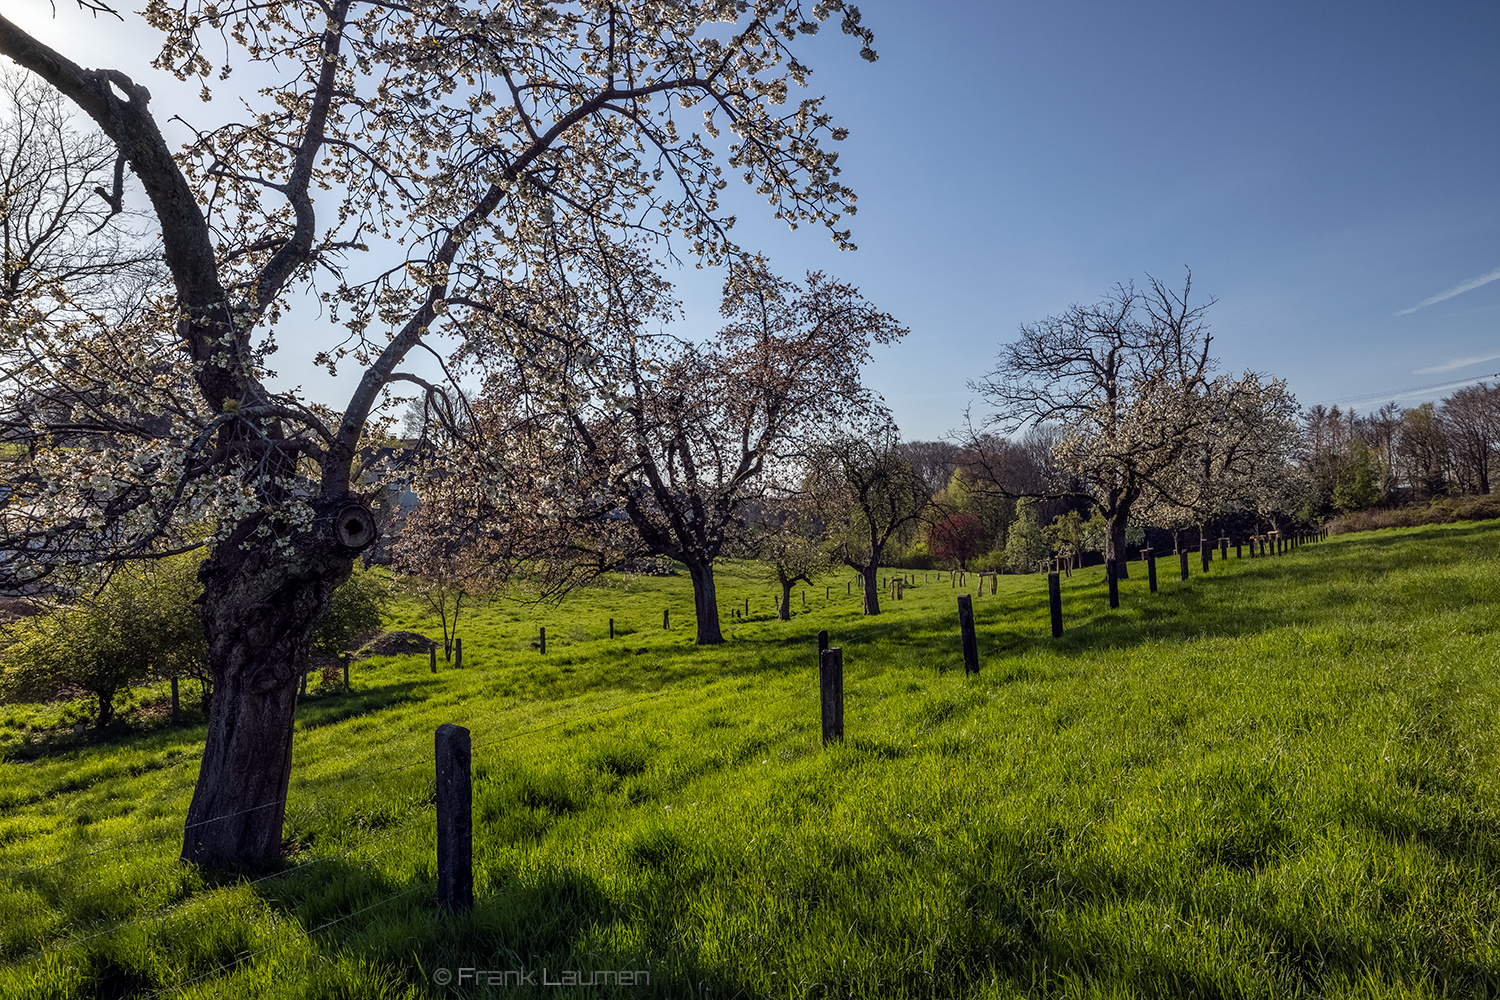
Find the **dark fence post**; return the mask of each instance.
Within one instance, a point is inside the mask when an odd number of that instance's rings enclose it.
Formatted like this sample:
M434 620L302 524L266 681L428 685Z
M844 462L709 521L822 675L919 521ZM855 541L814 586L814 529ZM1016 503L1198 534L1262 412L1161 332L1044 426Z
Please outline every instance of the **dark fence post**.
M1060 577L1056 571L1048 574L1049 605L1050 611L1052 638L1060 638L1063 633L1063 627L1062 610L1060 594Z
M1242 559L1242 542L1236 542L1235 547L1236 555L1236 559Z
M472 844L471 743L469 730L452 724L445 724L437 728L435 736L438 894L439 906L455 912L467 911L473 907Z
M827 630L820 630L817 635L818 655L818 662L821 666L823 654L829 647L829 639Z
M669 628L669 609L664 609L663 614L663 626L664 630Z
M1189 570L1188 553L1186 549L1179 550L1181 579L1185 581L1189 579Z
M430 673L437 674L436 646L435 644L429 649L430 659Z
M1200 555L1202 570L1206 574L1209 570L1212 557L1212 547L1207 539L1200 540Z
M463 650L461 637L455 637L455 657L454 659L455 669L461 669L463 665Z
M1220 555L1221 560L1227 561L1228 555L1228 537L1222 537L1219 539Z
M546 653L546 638L545 627L539 627L539 651L542 655Z
M973 613L971 596L966 593L958 595L958 609L966 674L979 673L979 660Z
M611 640L615 637L614 620L613 618L609 618L609 637Z
M1147 565L1149 592L1156 593L1158 589L1157 580L1156 561L1154 549L1149 548L1142 550L1142 557Z
M1112 609L1117 609L1119 605L1118 584L1118 567L1115 559L1108 559L1106 563L1106 578L1108 587L1109 605Z
M820 692L822 733L824 746L835 740L842 741L844 734L843 719L844 713L842 651L839 646L820 651Z

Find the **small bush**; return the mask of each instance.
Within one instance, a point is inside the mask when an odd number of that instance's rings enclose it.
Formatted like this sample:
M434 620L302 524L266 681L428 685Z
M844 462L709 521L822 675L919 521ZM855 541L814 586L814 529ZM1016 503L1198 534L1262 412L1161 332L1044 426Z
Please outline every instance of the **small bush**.
M74 605L20 620L11 626L15 640L0 663L0 691L9 700L48 700L69 687L89 692L97 699L96 725L102 729L110 722L117 697L135 683L154 676L201 675L206 658L206 646L197 599L202 590L195 575L200 554L190 553L154 562L128 565L116 571L100 594L80 599Z

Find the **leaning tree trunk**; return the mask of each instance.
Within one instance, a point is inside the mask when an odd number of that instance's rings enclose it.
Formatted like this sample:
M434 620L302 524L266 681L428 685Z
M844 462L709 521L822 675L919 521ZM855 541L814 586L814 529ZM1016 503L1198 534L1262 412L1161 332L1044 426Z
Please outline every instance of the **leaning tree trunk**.
M864 593L863 608L863 615L876 615L880 614L879 598L878 569L877 560L872 559L871 563L861 569Z
M199 572L204 587L203 610L213 694L203 758L185 826L182 860L209 865L274 859L279 856L291 762L293 727L299 677L309 668L311 633L317 620L330 604L334 589L349 576L356 552L375 538L373 518L355 527L362 504L340 504L336 517L315 519L313 528L293 537L289 552L259 541L247 550L240 543L252 537L253 524L244 525L216 547Z
M722 644L724 640L721 632L712 561L691 558L685 560L693 586L696 624L696 645Z
M781 585L782 589L781 599L778 614L779 619L783 621L790 621L791 617L790 606L790 599L793 583L783 581Z

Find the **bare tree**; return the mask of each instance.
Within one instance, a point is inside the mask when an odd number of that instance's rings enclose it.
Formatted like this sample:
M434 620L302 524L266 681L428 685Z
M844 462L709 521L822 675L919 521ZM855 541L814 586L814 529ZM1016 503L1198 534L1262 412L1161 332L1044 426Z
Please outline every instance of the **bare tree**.
M1144 293L1124 284L1093 306L1074 305L1061 315L1023 326L1020 339L1002 349L996 368L971 386L994 407L989 423L1010 433L1029 425L1054 422L1063 433L1053 455L1062 472L1078 478L1102 509L1107 523L1106 558L1115 560L1121 574L1126 574L1125 535L1132 506L1146 489L1173 467L1203 416L1193 408L1216 362L1208 354L1211 337L1203 318L1212 301L1193 305L1190 273L1180 294L1152 277Z
M827 526L836 558L861 574L863 586L863 610L866 615L880 614L878 568L887 546L904 531L919 523L929 506L934 489L920 478L900 450L896 426L887 422L860 433L848 433L833 439L817 451L811 464L809 491L818 514Z
M1452 449L1455 474L1462 488L1470 492L1487 495L1490 491L1491 462L1500 442L1500 387L1483 383L1459 389L1442 401L1440 416Z
M816 98L777 108L809 72L790 45L832 14L874 60L858 11L838 0L808 8L796 0L733 8L620 0L560 8L538 0L411 5L379 0L263 4L255 0L148 4L142 16L165 36L156 64L207 90L216 72L266 65L276 83L213 108L245 108L194 129L186 149L174 150L161 131L150 93L122 69L85 69L0 14L0 52L50 84L101 129L147 195L172 285L153 310L165 354L122 357L140 377L132 408L158 407L155 364L193 392L162 434L121 443L108 405L72 428L92 444L51 450L23 471L24 490L1 508L0 545L40 573L56 566L142 557L180 549L203 524L212 550L202 567L203 609L215 694L202 763L185 830L183 859L204 862L273 858L280 850L298 677L306 670L312 626L377 530L356 462L365 438L378 435L388 388L399 383L433 386L402 367L413 352L437 352L436 337L451 332L470 345L523 318L506 310L545 271L546 254L621 259L632 240L717 264L737 254L717 199L724 157L792 223L823 223L847 246L839 221L852 199L826 141L844 138ZM314 292L346 337L314 358L330 370L355 367L358 384L336 411L269 388L266 364L291 295ZM367 253L375 237L390 237L385 254ZM88 0L91 12L114 13L108 0ZM678 122L686 107L702 130ZM82 329L52 336L87 340Z
M755 511L746 519L741 544L745 554L768 567L779 589L778 616L783 622L791 619L791 589L799 582L811 584L815 576L829 568L831 559L822 531L822 525L804 496L774 500L757 505Z
M1433 404L1429 402L1406 410L1402 416L1396 450L1399 465L1414 499L1427 500L1446 492L1450 458L1450 442Z

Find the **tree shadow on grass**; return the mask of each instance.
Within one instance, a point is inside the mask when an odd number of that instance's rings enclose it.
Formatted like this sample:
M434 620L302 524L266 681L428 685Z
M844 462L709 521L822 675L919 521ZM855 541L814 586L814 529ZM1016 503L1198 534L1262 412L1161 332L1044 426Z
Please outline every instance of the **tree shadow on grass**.
M299 729L306 730L333 724L409 702L425 700L430 693L421 682L413 680L370 687L357 687L351 692L336 691L300 699L297 708L297 722Z
M620 948L605 944L615 926L639 918L638 901L612 897L602 884L585 873L558 868L533 870L518 878L514 872L495 871L492 890L477 897L471 912L455 914L437 907L435 883L425 880L397 885L359 866L331 859L302 876L266 879L252 886L257 896L282 918L297 922L328 968L353 965L377 968L394 993L413 987L420 996L593 997L702 997L705 983L719 997L751 995L744 984L686 958L686 951L652 933L640 947ZM674 913L659 913L650 922L656 930L676 926Z

